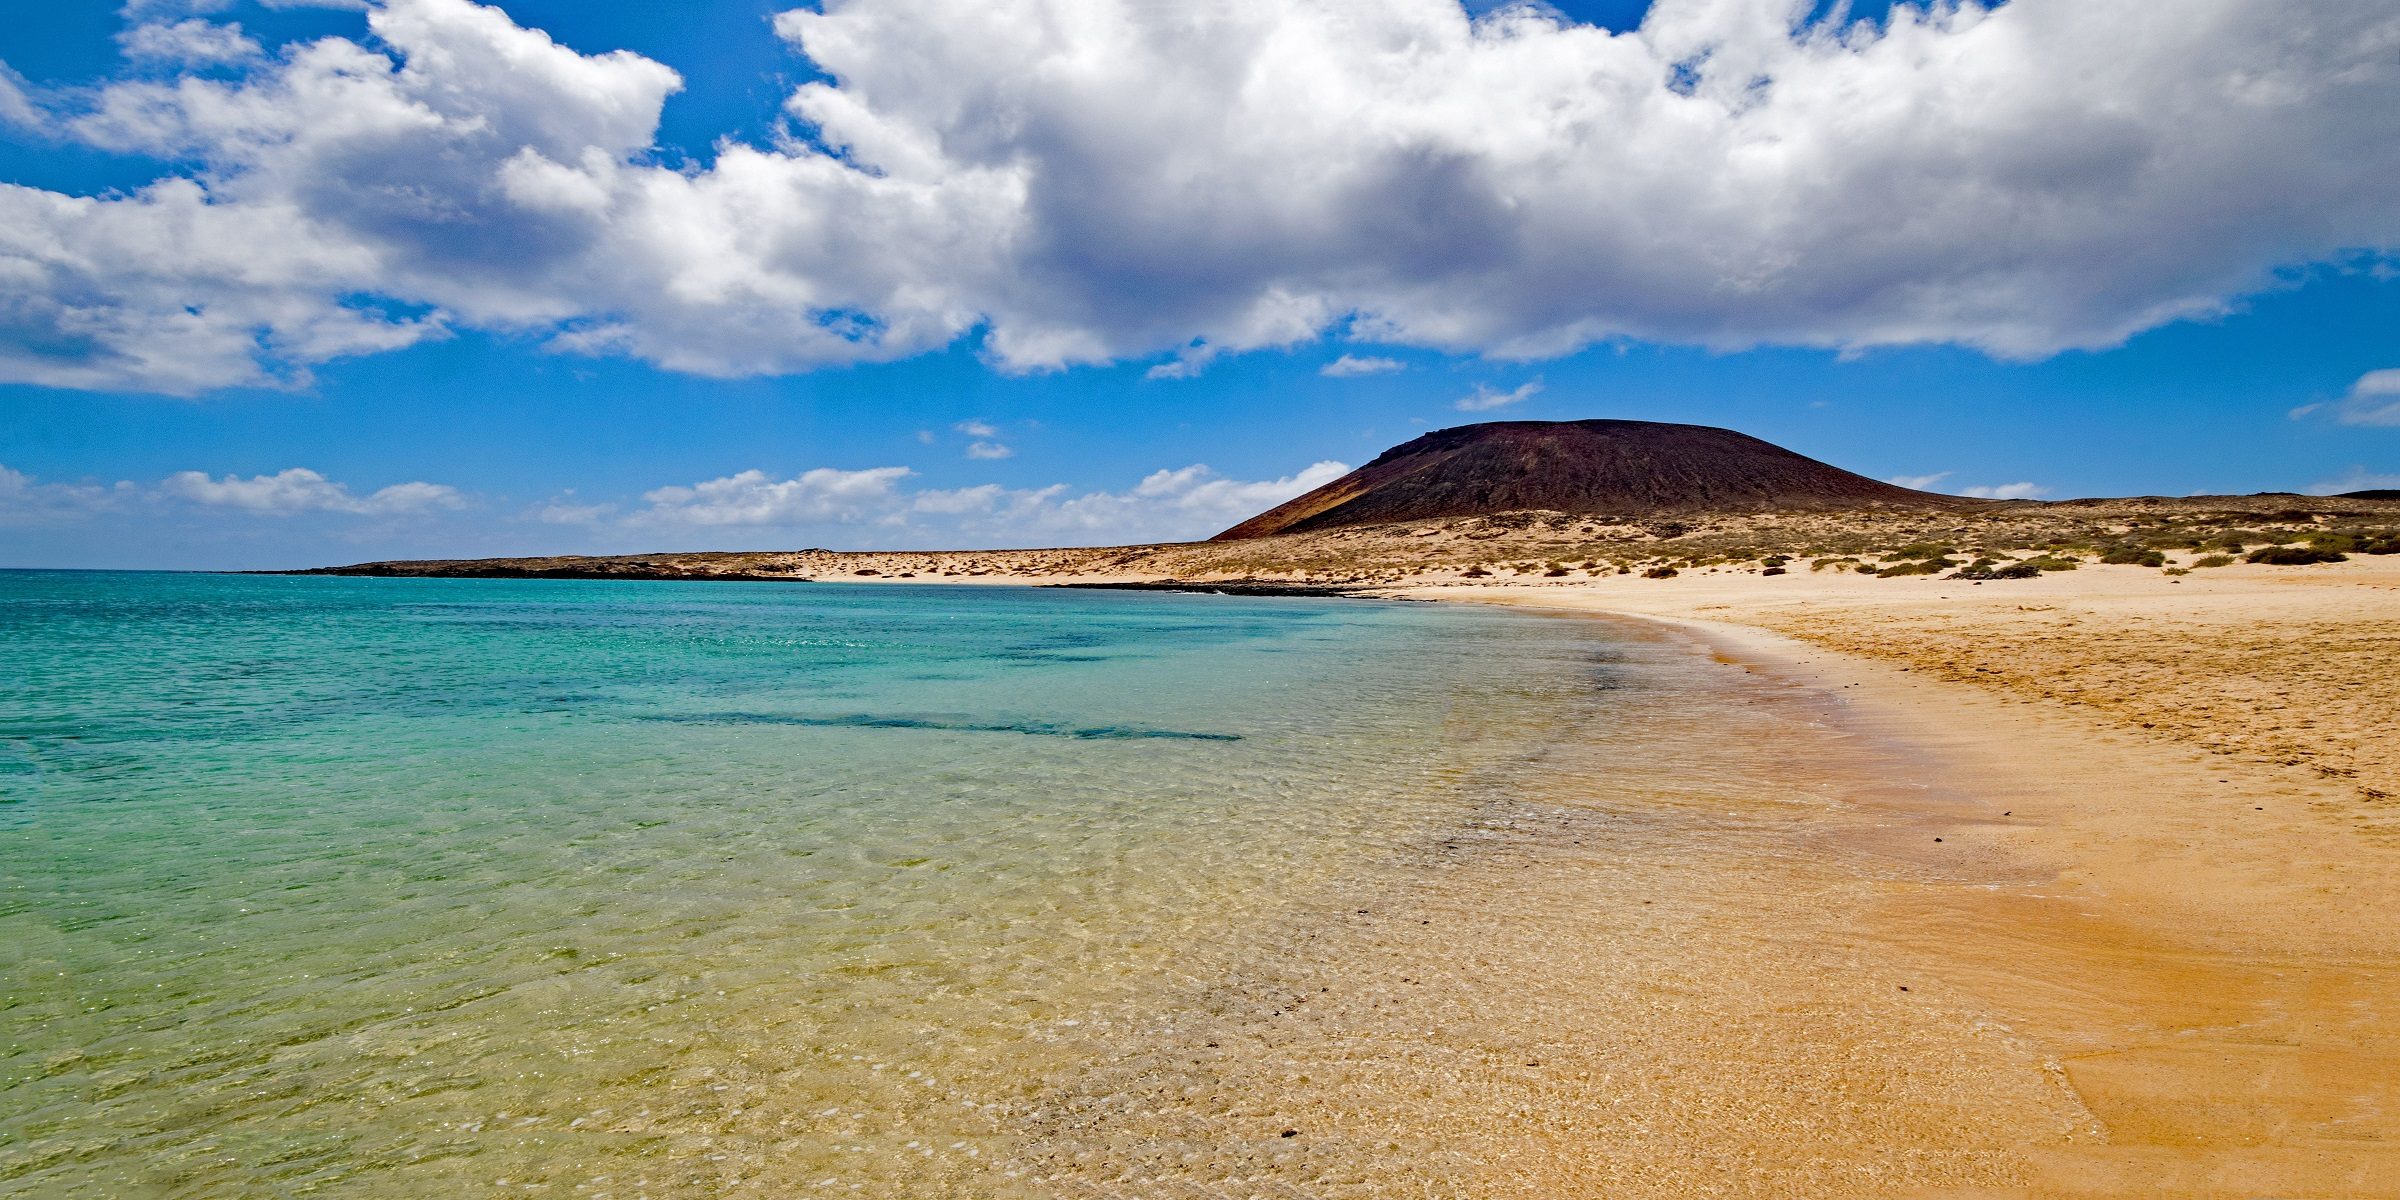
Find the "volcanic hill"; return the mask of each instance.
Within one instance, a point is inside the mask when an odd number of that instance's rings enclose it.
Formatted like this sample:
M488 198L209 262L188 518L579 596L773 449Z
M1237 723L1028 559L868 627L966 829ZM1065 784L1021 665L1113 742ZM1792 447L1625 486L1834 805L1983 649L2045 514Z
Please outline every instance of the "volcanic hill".
M1959 510L1984 506L1986 502L1917 491L1857 475L1738 432L1708 426L1626 420L1514 421L1473 424L1430 432L1380 455L1362 468L1216 535L1213 542L1358 526L1470 517L1529 510L1634 516L1679 512Z

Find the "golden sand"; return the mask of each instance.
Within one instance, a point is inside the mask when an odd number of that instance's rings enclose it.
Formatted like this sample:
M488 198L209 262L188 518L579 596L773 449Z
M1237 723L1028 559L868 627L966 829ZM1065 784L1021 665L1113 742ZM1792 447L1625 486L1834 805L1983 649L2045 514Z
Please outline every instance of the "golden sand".
M1915 959L1940 989L2054 1058L2097 1133L2089 1142L2024 1129L2028 1190L2047 1195L2400 1195L2400 847L2392 702L2400 684L2400 565L2381 558L2285 573L2248 567L2176 577L2125 567L1975 587L1952 581L1730 576L1541 588L1443 589L1450 597L1669 618L1782 676L1852 698L1853 721L1934 756L1948 790L1971 804L1948 821L1924 811L1943 853L2004 865L2030 883L1890 889L1863 918L1876 942Z

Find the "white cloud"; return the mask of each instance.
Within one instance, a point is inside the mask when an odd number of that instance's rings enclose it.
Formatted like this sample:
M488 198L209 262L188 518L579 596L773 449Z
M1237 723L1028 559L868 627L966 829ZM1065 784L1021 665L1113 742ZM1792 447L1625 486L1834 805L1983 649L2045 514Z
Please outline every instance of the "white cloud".
M466 506L464 497L452 486L413 481L384 487L360 502L359 511L374 513L400 513L439 509L454 509Z
M1952 476L1955 472L1943 471L1924 475L1902 476L1889 478L1885 481L1897 486L1914 490L1927 490L1944 480Z
M900 485L914 473L900 466L854 471L817 468L785 481L756 470L687 487L659 488L645 495L651 506L624 519L629 526L747 526L823 532L866 531L862 542L882 545L1115 544L1202 538L1347 473L1347 465L1325 460L1281 479L1257 481L1228 480L1202 464L1154 472L1126 491L1074 493L1064 485L1019 490L989 484L953 489L908 490Z
M532 512L534 519L546 524L577 526L596 525L615 513L617 507L612 504L586 504L576 502L570 493L538 506Z
M2355 381L2348 394L2336 410L2336 419L2342 424L2374 426L2400 426L2400 367L2367 372Z
M0 63L0 126L11 125L26 129L40 129L45 122L42 114L29 95L24 78L5 63Z
M1395 372L1405 370L1405 363L1395 358L1370 356L1362 357L1345 353L1338 358L1320 368L1319 374L1328 377L1350 377Z
M42 483L32 476L0 464L0 526L24 526L79 518L119 509L139 497L139 489L131 482L120 482L112 487L89 484Z
M1198 378L1222 352L1222 348L1214 344L1196 343L1179 350L1176 359L1150 367L1143 376L1147 380L1172 380Z
M193 15L202 15L221 12L233 7L235 0L124 0L119 9L120 15L130 22L153 22Z
M2355 466L2341 476L2313 484L2305 489L2306 494L2324 496L2359 491L2387 489L2400 489L2400 473L2371 472L2360 466Z
M756 469L686 487L663 487L643 494L650 507L633 517L637 523L700 525L796 525L826 523L890 522L897 510L899 481L915 473L902 466L849 471L819 467L787 480L774 480Z
M1520 403L1545 390L1541 380L1533 380L1507 392L1498 391L1487 384L1478 384L1471 394L1456 401L1453 406L1457 411L1468 412L1490 411Z
M243 34L239 23L221 24L194 17L170 23L135 24L117 34L117 40L126 57L142 60L204 66L239 63L260 57L260 45Z
M387 516L463 508L467 499L454 487L418 481L395 484L363 496L309 468L291 468L273 475L212 477L200 471L177 472L150 488L125 480L112 485L43 483L28 475L0 465L0 523L23 524L36 520L71 519L115 512L156 510L159 506L174 505L226 513L281 517L312 513Z
M1969 497L2004 500L2039 499L2049 494L2050 489L2030 482L2018 482L2003 485L1960 488L1956 494Z
M983 460L996 460L1009 458L1014 455L1013 449L1007 445L987 440L979 440L970 444L965 452L967 458Z
M1231 0L1199 7L1120 0L837 0L780 14L774 27L818 68L786 105L808 136L723 148L696 169L657 164L649 153L675 72L628 52L583 56L468 0L390 0L365 14L374 39L328 39L255 62L237 78L123 79L92 92L65 129L90 145L198 165L191 176L100 199L0 186L0 378L58 386L178 392L303 381L308 366L473 327L546 337L561 350L632 355L675 370L730 377L917 355L979 331L985 356L1010 371L1175 354L1156 374L1191 374L1216 354L1343 337L1532 359L1618 338L1710 346L1963 344L2008 357L2103 345L2278 284L2277 268L2400 249L2400 209L2384 182L2400 171L2400 11L2354 0L2051 0L1895 6L1884 24L1806 24L1810 0L1657 0L1641 28L1616 35L1517 4L1472 19L1454 0ZM136 4L154 24L221 6ZM32 111L20 88L0 88L0 116Z
M987 439L999 436L999 430L994 426L978 418L960 422L953 426L955 431L969 437Z
M454 487L421 482L409 482L388 486L364 497L355 496L346 485L330 480L313 469L295 467L273 474L243 478L230 474L219 479L198 471L181 471L162 481L157 491L161 496L204 507L236 510L260 515L289 516L313 512L388 515L463 507L464 499Z

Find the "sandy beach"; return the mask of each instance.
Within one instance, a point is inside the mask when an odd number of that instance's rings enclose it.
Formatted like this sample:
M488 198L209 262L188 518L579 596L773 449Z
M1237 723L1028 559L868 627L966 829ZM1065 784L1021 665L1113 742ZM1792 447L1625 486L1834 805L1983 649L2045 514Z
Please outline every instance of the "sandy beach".
M2242 566L2181 574L2103 565L2004 583L1745 571L1405 588L1390 594L1605 620L1719 674L1688 713L1671 704L1602 738L1571 738L1474 827L1472 852L1242 971L1233 987L1263 998L1202 1020L1122 1015L1147 1050L1127 1056L1121 1037L1086 1050L1111 1064L1078 1093L1037 1105L1050 1178L1096 1193L1241 1180L1314 1179L1322 1195L1641 1196L1711 1195L2400 1196L2400 861L2389 699L2400 640L2400 562L2381 557L2295 570ZM1302 1136L1260 1147L1253 1128L1287 1123ZM1362 1166L1411 1161L1405 1183Z
M2223 503L2136 501L2012 511L1966 523L1801 519L1597 532L1570 519L1450 524L1253 542L1070 551L702 556L562 562L703 578L746 573L903 584L1310 586L1433 602L1494 604L1616 623L1626 636L1680 646L1721 677L1695 714L1575 736L1491 818L1481 848L1347 929L1249 965L1248 986L1292 1001L1239 1023L1150 1029L1151 1053L1092 1048L1120 1066L1042 1121L1051 1179L1096 1187L1207 1186L1226 1178L1344 1180L1323 1195L2400 1195L2400 775L2390 698L2400 689L2400 557L2380 553L2300 567L2203 560ZM2029 561L2060 537L2084 547L2080 564L2013 580L1874 573L1902 541L1938 538ZM2106 565L2090 550L2156 528L2163 564ZM1245 1151L1255 1122L1321 1127L1331 1113L1345 1133ZM1420 1165L1413 1192L1358 1167L1397 1156ZM2296 510L2265 540L2299 540L2311 516Z
M1910 853L1962 867L1958 880L1883 888L1862 921L1921 966L1931 987L2040 1047L2094 1123L2086 1136L2026 1133L2024 1186L2049 1195L2388 1195L2400 1190L2400 860L2392 795L2400 790L2389 706L2400 642L2400 565L2377 559L2293 571L2241 568L2170 577L2136 568L2099 568L2008 583L1734 574L1550 586L1422 589L1416 595L1670 621L1757 674L1843 698L1846 720L1922 755L1937 768L1940 794L1879 798Z

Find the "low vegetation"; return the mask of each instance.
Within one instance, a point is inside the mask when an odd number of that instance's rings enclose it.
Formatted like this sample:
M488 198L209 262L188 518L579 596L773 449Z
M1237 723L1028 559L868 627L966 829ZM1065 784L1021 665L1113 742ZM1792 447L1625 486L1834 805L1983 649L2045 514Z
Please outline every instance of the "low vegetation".
M2254 551L2247 555L2247 561L2258 564L2284 566L2321 564L2347 561L2347 555L2338 551L2310 546L2273 546Z
M2135 545L2120 545L2105 549L2098 560L2105 565L2132 565L2157 568L2167 565L2163 551Z
M1338 587L1372 587L1428 578L1558 582L1614 574L1661 578L1708 571L1853 573L1885 578L2020 579L2104 563L2107 569L2223 569L2244 561L2266 567L2336 562L2347 556L2400 553L2400 501L2274 496L2022 503L1958 512L1913 510L1600 516L1534 512L1338 529L1228 542L1008 551L907 552L759 551L366 564L337 571L356 574L598 578L795 579L966 577L1030 582L1094 576L1157 580L1255 580Z

